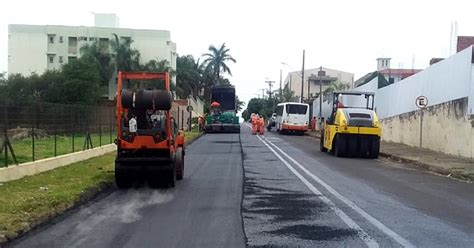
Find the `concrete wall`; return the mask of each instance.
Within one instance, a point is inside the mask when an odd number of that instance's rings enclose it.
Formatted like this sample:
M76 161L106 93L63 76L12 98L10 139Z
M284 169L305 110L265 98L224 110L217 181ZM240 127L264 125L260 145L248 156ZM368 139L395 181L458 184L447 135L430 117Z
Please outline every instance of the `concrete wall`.
M418 147L420 146L420 135L422 135L422 147L428 149L448 154L465 157L473 159L474 151L474 120L467 115L468 103L468 97L458 99L428 107L423 110L423 125L421 130L420 128L421 110L414 111L387 118L381 120L382 132L382 139L386 141L396 142Z
M17 166L12 166L5 168L0 168L0 182L5 182L19 179L23 177L36 174L81 161L86 160L90 158L100 156L112 151L116 150L116 144L111 144L92 149L73 153L51 158L44 159L33 162L24 163Z
M199 115L203 116L204 114L204 102L198 98L195 98L191 96L189 96L189 105L193 107L193 110L192 117L198 117Z

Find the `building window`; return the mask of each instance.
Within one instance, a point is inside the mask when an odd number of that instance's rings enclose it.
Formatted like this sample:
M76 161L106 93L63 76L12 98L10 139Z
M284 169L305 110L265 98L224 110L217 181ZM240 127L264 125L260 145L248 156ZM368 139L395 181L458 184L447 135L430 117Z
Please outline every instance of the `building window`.
M77 57L73 56L69 56L68 58L68 62L76 61L77 59Z
M123 44L126 44L129 48L132 40L131 37L120 37L121 40Z
M71 54L77 54L77 37L68 37L68 53Z
M59 43L63 43L63 36L59 36Z
M82 36L77 39L80 41L87 41L87 37L84 37Z
M94 37L89 37L89 41L95 41L97 39Z
M49 63L54 63L54 55L49 55L48 58Z
M99 38L99 48L102 53L109 53L109 39L107 38Z
M62 64L63 64L63 56L59 56L59 63Z
M49 43L53 44L54 42L54 35L50 35L48 36L49 38Z

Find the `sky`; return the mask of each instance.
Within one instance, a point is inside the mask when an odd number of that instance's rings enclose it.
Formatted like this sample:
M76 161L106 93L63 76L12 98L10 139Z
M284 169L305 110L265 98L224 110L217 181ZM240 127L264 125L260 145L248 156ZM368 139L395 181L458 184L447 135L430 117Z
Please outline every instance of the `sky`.
M239 98L247 102L267 86L265 79L279 81L280 70L283 70L283 80L289 71L301 69L303 48L306 52L306 68L325 67L354 73L356 79L376 69L376 57L392 57L392 68L427 68L432 57L445 57L449 55L451 25L455 20L458 25L458 35L474 35L474 16L472 12L474 0L451 0L447 1L411 0L295 0L291 1L265 0L198 0L110 1L84 0L80 1L50 0L34 1L14 0L4 0L0 12L0 72L7 71L8 24L16 24L93 26L93 13L116 13L120 19L120 27L127 28L169 30L173 42L177 43L177 51L180 56L190 54L197 58L207 51L209 45L220 45L225 42L237 63L230 65L232 76L226 75L236 87Z

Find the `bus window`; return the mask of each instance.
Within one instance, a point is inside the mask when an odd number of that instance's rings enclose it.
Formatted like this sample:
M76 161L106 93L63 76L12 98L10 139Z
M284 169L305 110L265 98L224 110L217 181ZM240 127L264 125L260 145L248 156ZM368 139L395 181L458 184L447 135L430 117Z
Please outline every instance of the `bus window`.
M291 104L287 104L286 107L286 112L289 114L300 114L302 115L306 114L307 110L307 106L303 105Z
M279 106L276 107L276 112L277 116L282 116L283 114L283 105Z

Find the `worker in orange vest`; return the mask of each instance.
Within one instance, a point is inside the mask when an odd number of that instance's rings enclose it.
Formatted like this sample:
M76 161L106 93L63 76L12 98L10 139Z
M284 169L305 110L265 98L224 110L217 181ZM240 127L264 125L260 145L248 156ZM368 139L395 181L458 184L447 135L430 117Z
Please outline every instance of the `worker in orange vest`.
M311 128L313 131L316 130L316 118L317 117L313 116L311 122Z
M258 131L260 135L264 135L265 123L264 117L262 116L260 116L259 119L258 127Z
M252 134L255 135L257 134L258 120L258 118L256 114L252 113L251 117L252 129Z
M198 124L199 132L202 132L204 124L204 119L200 114L198 117Z

